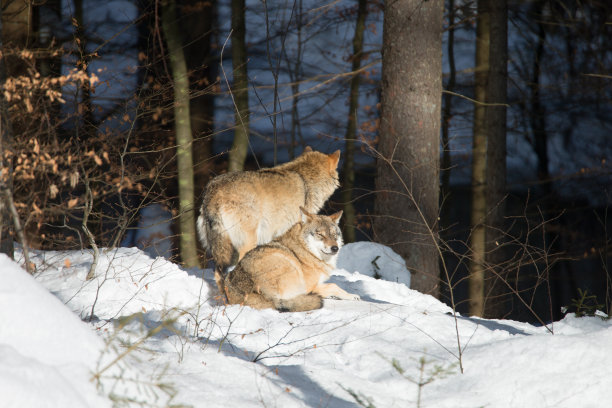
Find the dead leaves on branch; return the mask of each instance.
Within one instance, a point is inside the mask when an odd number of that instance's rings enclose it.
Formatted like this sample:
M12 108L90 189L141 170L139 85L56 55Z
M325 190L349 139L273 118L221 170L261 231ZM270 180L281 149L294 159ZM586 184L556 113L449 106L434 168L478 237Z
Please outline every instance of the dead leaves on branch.
M92 95L100 81L97 75L86 71L82 66L73 69L65 75L49 77L37 73L36 62L39 55L27 50L18 51L5 49L0 59L10 56L13 62L18 60L20 69L0 84L0 94L8 103L9 117L13 130L13 136L0 157L0 181L11 182L16 207L32 246L39 247L82 244L79 240L80 221L85 212L90 212L92 225L99 225L107 214L102 211L115 211L119 194L132 194L145 192L144 181L150 186L149 169L142 171L141 164L133 160L121 160L126 151L128 138L121 131L102 126L92 117L86 117L85 113L92 112L92 107L78 98L74 100L76 106L63 109L58 106L65 103L61 93L72 90L86 90ZM127 124L132 118L126 112L121 119ZM95 201L97 207L92 209L91 199Z
M29 225L28 233L45 238L41 235L45 226L55 225L67 216L71 219L77 219L85 204L85 191L90 190L92 196L97 200L104 200L114 195L121 194L124 190L141 192L145 189L136 176L131 178L133 169L121 168L119 157L123 146L107 143L105 136L99 135L77 140L73 138L65 139L50 138L44 133L31 138L19 137L15 139L13 149L4 152L4 159L13 165L12 178L14 187L16 206L22 219ZM4 172L8 174L8 168L4 168ZM141 176L146 179L146 173Z
M29 72L27 75L8 77L5 81L2 87L2 91L6 100L11 106L10 110L16 110L20 108L19 104L23 104L29 114L34 111L34 103L40 94L51 103L57 102L62 103L66 102L62 97L62 88L69 85L80 86L78 87L88 86L92 92L95 88L95 84L99 82L99 78L93 73L89 73L82 70L74 69L69 74L57 77L43 77L37 72Z

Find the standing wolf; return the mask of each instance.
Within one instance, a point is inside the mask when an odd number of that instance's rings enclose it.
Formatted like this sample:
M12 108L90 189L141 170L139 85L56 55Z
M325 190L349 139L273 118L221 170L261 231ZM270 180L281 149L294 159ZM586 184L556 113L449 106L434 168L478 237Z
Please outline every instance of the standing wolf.
M330 216L314 215L300 208L306 219L294 225L286 233L267 244L258 246L247 253L240 261L234 270L225 277L225 290L229 303L246 305L257 309L268 308L275 308L280 311L305 311L321 308L323 304L322 297L331 297L358 301L360 296L348 293L333 283L323 283L329 276L336 263L338 252L343 242L338 224L342 211Z
M223 279L228 267L234 265L250 250L259 244L265 244L286 231L299 220L300 206L313 213L317 213L339 185L337 169L340 154L339 150L329 155L314 151L307 147L299 157L290 162L274 167L256 171L234 172L221 175L210 181L206 188L197 223L197 228L202 245L210 251L215 265L215 279L220 292L223 293Z

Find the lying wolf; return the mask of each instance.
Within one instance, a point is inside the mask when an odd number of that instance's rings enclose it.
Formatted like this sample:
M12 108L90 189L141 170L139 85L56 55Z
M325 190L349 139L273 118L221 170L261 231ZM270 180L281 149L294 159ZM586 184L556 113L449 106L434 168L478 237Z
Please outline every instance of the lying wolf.
M343 242L338 224L342 211L330 216L314 215L301 208L305 220L296 224L284 234L267 244L259 246L248 252L235 268L225 279L225 290L229 303L246 305L257 309L268 308L291 312L311 310L321 308L323 304L322 298L329 297L350 300L360 300L359 296L348 293L333 283L323 283L335 267L338 252Z
M285 232L300 219L300 206L312 213L317 213L339 185L337 168L340 154L339 150L329 155L306 148L302 154L292 161L275 167L256 171L234 172L221 175L210 181L206 188L203 201L197 223L197 229L202 245L210 251L215 265L215 279L221 293L224 276L228 267L235 265L250 250L259 245L267 243Z

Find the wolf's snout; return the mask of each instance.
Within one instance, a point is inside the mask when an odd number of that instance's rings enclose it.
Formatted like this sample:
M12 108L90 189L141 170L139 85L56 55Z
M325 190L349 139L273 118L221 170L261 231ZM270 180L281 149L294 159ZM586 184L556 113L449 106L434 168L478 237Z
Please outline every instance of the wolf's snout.
M332 246L330 249L333 254L334 252L334 254L338 252L339 249L338 246Z

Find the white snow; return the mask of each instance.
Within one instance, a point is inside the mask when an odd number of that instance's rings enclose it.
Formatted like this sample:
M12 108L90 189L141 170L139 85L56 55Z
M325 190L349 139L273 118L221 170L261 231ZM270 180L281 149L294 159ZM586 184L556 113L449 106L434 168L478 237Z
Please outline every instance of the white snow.
M3 406L14 407L64 407L110 406L109 402L99 397L93 384L88 379L104 347L104 341L98 336L60 301L15 263L4 254L0 254L0 364L0 391Z
M339 256L337 264L338 268L353 272L356 271L369 276L395 282L402 283L410 288L410 273L407 269L404 259L390 248L377 243L361 241L344 245Z
M343 247L339 264L349 270L338 269L330 279L346 290L361 295L362 301L326 300L323 309L306 313L279 313L274 310L258 311L236 305L226 306L217 302L211 271L185 271L162 257L154 259L137 248L102 250L95 280L85 281L93 257L89 251L41 251L31 254L38 269L33 279L19 265L0 254L0 392L3 407L64 407L159 406L182 404L198 407L358 407L355 397L375 407L555 407L612 407L612 322L599 317L568 317L545 328L508 320L488 320L452 315L452 309L431 297L412 290L394 280L401 272L387 248L369 243ZM372 259L388 255L390 263L376 261L383 277L392 269L390 281L372 278ZM426 379L436 370L430 383L418 389L420 375ZM463 373L459 370L458 338L461 345ZM392 364L403 368L403 376Z

